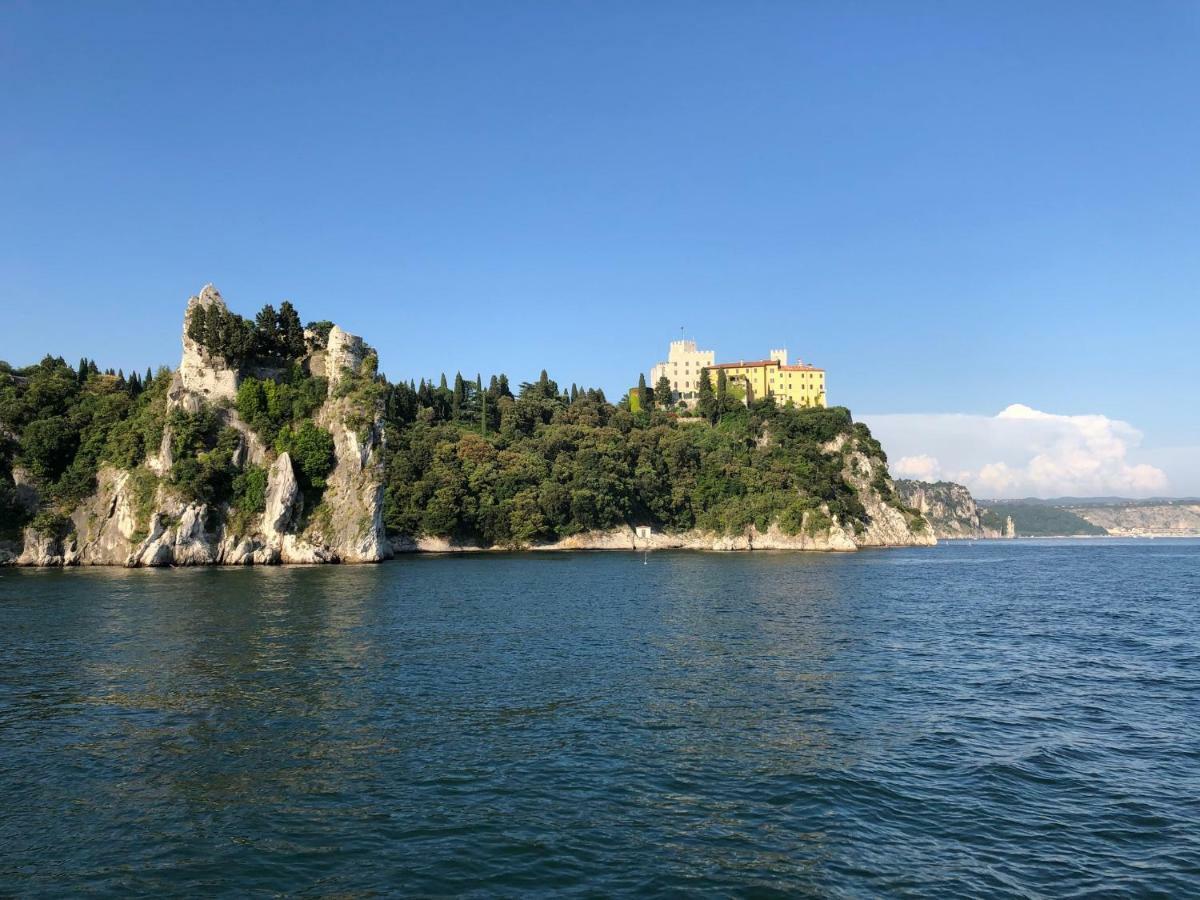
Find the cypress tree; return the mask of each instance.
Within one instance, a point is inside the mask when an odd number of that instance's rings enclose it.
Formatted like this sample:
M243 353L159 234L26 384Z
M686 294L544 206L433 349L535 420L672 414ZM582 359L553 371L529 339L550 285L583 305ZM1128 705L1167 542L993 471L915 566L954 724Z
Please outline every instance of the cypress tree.
M659 378L655 388L655 401L658 406L664 409L669 409L673 404L673 394L669 378L665 374Z
M148 389L153 382L153 374L150 367L148 365L145 376L143 380L143 389Z
M460 371L456 376L454 384L451 407L451 415L453 420L458 421L461 417L463 409L465 396L465 385Z
M570 390L569 402L573 404L577 401L579 396L579 392L576 384L572 383Z
M716 405L716 400L711 379L707 368L703 368L699 376L697 409L700 415L711 422L715 421Z
M501 373L499 377L499 396L513 397L509 384L508 378L506 374Z
M727 386L727 377L724 369L718 369L716 392L716 415L723 415L727 410L728 401Z
M644 372L639 377L637 390L639 409L643 411L649 412L652 406L650 393L647 387Z
M81 385L86 381L88 374L87 358L81 358L77 370L77 380Z

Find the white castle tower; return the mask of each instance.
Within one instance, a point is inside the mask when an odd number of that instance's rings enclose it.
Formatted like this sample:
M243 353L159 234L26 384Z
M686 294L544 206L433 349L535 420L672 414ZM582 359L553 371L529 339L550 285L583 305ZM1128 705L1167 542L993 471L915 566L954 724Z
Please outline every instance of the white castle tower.
M651 369L647 387L655 388L660 378L667 376L677 400L681 400L691 405L696 402L701 369L715 365L715 350L698 350L695 340L676 340L669 343L668 359L664 362L660 362Z

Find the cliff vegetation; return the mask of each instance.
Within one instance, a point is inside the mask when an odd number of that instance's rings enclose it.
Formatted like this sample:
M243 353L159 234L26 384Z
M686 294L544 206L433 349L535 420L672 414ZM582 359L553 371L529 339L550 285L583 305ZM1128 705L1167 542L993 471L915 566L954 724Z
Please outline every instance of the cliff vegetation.
M23 369L0 363L0 542L0 559L28 564L174 564L375 561L425 538L486 548L546 545L646 526L660 533L701 535L699 546L833 549L934 541L925 519L895 493L880 444L844 408L778 409L770 399L747 407L718 387L694 415L624 398L615 405L596 389L562 388L546 374L513 390L506 377L389 383L380 373L373 349L324 320L303 325L291 303L263 307L252 319L233 313L210 285L186 307L179 369L129 375L51 356Z

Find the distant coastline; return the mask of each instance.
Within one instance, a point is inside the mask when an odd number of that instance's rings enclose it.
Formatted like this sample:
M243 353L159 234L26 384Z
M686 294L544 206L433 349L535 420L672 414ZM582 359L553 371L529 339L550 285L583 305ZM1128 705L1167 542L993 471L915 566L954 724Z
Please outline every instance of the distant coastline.
M1200 537L1200 502L1192 498L1135 500L1114 497L1001 500L976 500L965 486L951 482L924 482L912 480L896 480L896 489L907 504L919 510L930 523L939 539L1053 538L1076 537Z

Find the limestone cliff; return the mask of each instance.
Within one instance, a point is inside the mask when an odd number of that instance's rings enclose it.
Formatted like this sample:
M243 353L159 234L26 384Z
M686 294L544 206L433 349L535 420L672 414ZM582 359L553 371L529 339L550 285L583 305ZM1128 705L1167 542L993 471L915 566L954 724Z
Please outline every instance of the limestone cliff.
M1190 502L1163 502L1131 501L1130 502L1068 507L1069 511L1092 524L1105 529L1110 535L1125 537L1187 537L1200 536L1200 503Z
M239 516L225 504L183 500L170 479L176 459L176 438L169 424L164 427L161 442L134 471L101 466L95 493L71 512L67 521L48 534L28 526L16 564L34 566L79 565L165 566L172 565L374 562L391 555L383 530L382 407L371 389L374 357L361 339L333 328L327 349L310 336L301 366L313 375L328 378L328 393L312 420L333 437L333 462L323 490L305 500L291 454L271 449L234 410L239 385L246 376L271 377L270 368L231 365L189 336L188 323L199 308L227 310L220 295L210 284L188 302L184 320L181 361L167 392L167 412L212 410L223 427L237 432L238 444L231 458L233 467L261 466L267 470L264 509L251 517Z
M1014 536L1011 520L1004 532L985 525L982 519L982 512L965 486L951 482L938 482L934 483L911 480L897 480L894 487L905 504L920 511L930 523L938 538L951 539L965 538L970 539L1010 537Z

